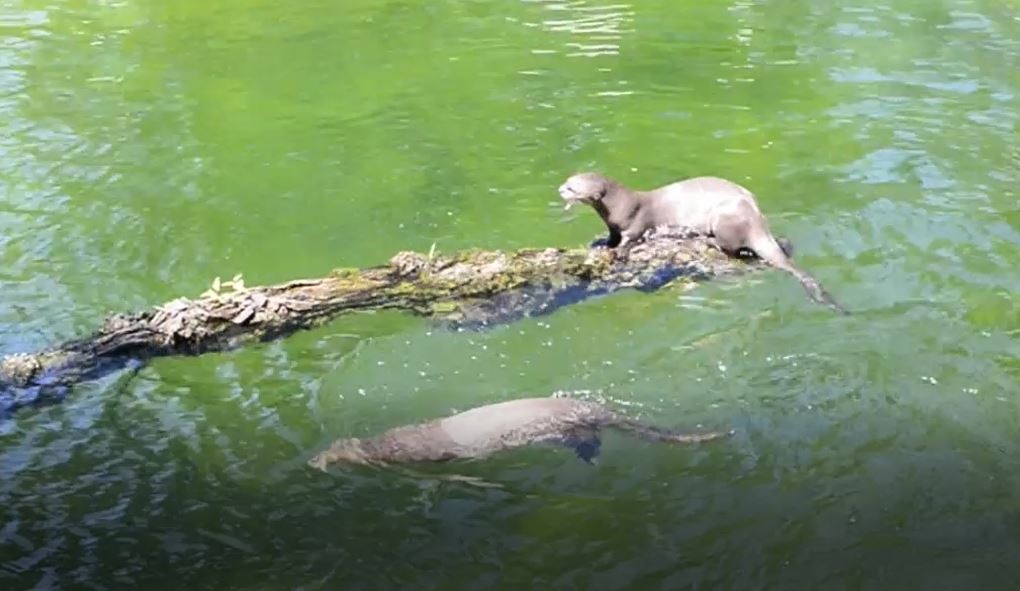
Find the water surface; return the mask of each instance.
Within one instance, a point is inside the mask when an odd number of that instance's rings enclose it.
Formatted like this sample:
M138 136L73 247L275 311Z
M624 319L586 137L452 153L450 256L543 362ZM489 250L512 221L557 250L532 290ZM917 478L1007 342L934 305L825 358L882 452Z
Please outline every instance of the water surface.
M619 293L482 333L452 333L397 313L358 315L282 341L200 358L160 359L131 379L118 374L77 388L63 405L26 409L0 425L0 585L5 589L508 589L1009 588L1019 575L1020 294L1020 142L1020 21L1015 3L1003 0L762 1L272 2L60 2L7 0L0 16L0 353L31 350L86 333L111 311L133 310L203 291L214 277L243 273L249 285L319 275L336 266L377 264L399 250L575 246L603 231L590 210L560 213L554 188L571 172L594 167L642 189L698 173L726 176L755 190L775 232L795 241L798 260L856 314L844 319L808 302L797 283L780 272L653 294ZM528 449L473 463L422 469L427 475L467 475L504 485L490 489L390 471L311 472L302 462L334 437L366 434L495 401L563 390L610 401L657 424L738 428L732 441L693 448L668 447L608 433L598 467L586 466L566 450Z

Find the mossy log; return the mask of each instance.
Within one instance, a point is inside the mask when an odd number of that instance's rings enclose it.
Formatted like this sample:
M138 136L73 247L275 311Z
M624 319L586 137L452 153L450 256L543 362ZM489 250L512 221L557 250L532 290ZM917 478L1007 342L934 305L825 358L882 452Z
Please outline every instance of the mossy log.
M598 248L564 249L560 248L524 249L512 252L473 250L452 254L400 252L384 265L360 269L337 269L324 278L298 280L271 286L247 287L234 283L218 284L197 299L179 298L144 312L109 316L96 333L35 353L19 353L0 358L0 413L31 403L63 399L71 385L159 356L193 355L230 349L246 343L280 338L298 330L315 327L346 313L368 310L395 309L435 318L448 326L478 328L547 313L559 307L582 299L623 289L653 290L678 279L694 281L747 271L757 265L726 257L703 238L668 231L654 234L625 253Z

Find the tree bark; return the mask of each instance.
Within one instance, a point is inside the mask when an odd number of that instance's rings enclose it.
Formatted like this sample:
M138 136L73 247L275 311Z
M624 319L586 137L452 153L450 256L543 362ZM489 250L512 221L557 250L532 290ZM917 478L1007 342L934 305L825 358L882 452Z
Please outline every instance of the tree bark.
M159 356L193 355L230 349L248 343L274 339L328 322L338 316L360 310L396 309L434 318L448 326L479 329L529 316L540 315L592 296L629 288L650 291L677 280L696 281L748 271L760 265L727 257L703 238L668 230L652 236L625 252L594 248L566 249L556 248L497 251L471 250L449 255L400 252L385 265L361 269L341 268L322 278L297 280L277 285L250 287L226 284L195 299L181 297L141 313L114 314L94 334L33 353L19 353L0 358L0 413L28 404L63 399L71 385Z

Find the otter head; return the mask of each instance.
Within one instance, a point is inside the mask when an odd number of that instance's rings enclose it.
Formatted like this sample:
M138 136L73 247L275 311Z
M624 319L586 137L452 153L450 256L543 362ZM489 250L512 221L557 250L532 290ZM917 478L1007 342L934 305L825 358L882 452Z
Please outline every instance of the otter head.
M564 210L568 210L576 203L583 203L592 205L605 197L610 188L611 181L599 173L591 172L585 172L570 176L558 189L561 198L566 202Z
M306 462L310 466L326 472L327 466L334 463L355 464L360 464L365 463L365 455L362 449L360 440L356 438L336 440L329 448L317 454Z

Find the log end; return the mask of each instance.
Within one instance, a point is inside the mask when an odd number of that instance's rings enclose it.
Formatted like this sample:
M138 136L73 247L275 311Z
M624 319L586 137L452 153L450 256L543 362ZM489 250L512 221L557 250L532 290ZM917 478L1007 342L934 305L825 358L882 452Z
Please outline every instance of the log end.
M17 353L6 356L0 360L0 383L9 387L24 387L30 384L39 372L43 369L43 365L38 356L24 353Z

